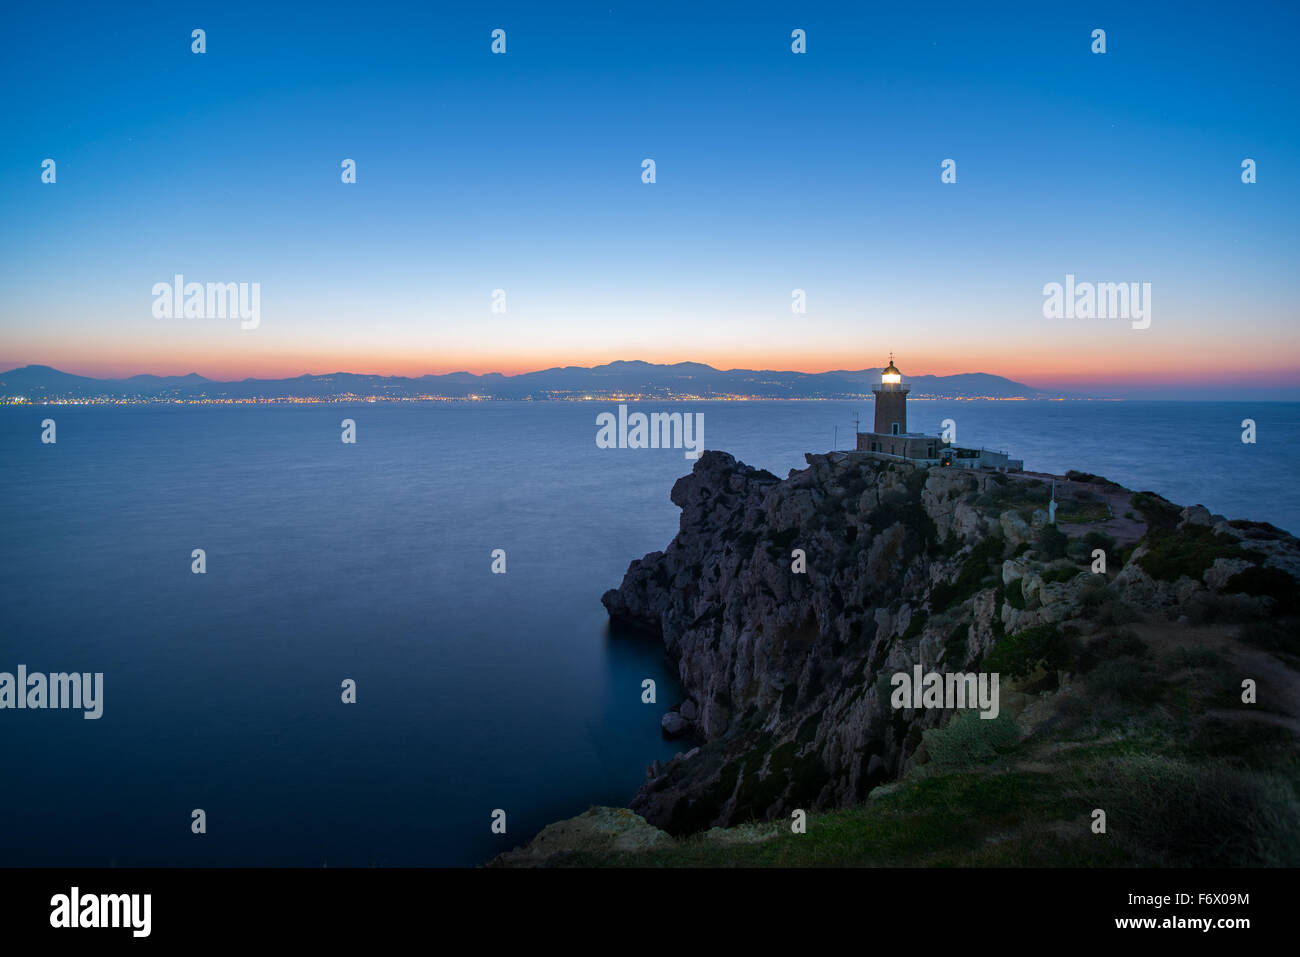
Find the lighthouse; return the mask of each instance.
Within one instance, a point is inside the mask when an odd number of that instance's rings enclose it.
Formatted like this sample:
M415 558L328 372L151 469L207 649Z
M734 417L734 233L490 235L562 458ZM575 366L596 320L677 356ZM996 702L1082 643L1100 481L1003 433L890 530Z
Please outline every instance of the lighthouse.
M875 402L874 427L873 432L857 434L857 450L932 464L939 464L942 450L948 444L935 436L908 432L906 402L910 387L904 381L891 353L889 364L882 370L880 383L872 386Z
M908 431L906 401L911 387L905 383L891 353L889 363L882 371L880 384L872 386L875 402L874 429L870 433L857 432L856 452L869 453L872 458L909 462L923 467L938 466L996 469L1000 471L1018 471L1023 469L1023 461L1011 459L1007 452L999 450L958 448L941 436Z
M880 384L873 386L875 406L874 432L877 434L898 436L907 434L906 399L910 387L902 382L901 373L895 365L891 353L889 365L882 372Z

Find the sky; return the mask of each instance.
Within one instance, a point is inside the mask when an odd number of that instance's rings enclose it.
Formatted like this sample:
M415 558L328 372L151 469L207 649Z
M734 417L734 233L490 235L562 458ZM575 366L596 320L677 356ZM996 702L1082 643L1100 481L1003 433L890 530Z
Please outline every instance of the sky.
M199 373L220 380L342 371L410 375L459 371L510 373L623 359L814 371L882 366L892 350L906 374L990 371L1040 387L1107 394L1300 398L1300 223L1299 4L1033 3L464 4L38 4L7 10L0 78L0 370L33 363L96 376ZM261 313L255 330L230 319L155 317L153 287L179 273L188 281L259 283ZM1151 323L1044 316L1044 285L1076 281L1151 283ZM491 53L492 30L506 30L506 54ZM356 183L340 182L343 159L356 161ZM1244 158L1255 159L1257 183L1241 182ZM206 30L206 53L191 52L193 29ZM792 30L805 30L807 53L792 53ZM956 183L940 182L943 160L956 161ZM44 159L56 160L56 182L41 182ZM1106 53L1091 52L1096 28L1106 30ZM644 159L654 159L656 182L642 182ZM804 289L806 313L792 311L794 289ZM496 289L505 290L505 314L492 311Z

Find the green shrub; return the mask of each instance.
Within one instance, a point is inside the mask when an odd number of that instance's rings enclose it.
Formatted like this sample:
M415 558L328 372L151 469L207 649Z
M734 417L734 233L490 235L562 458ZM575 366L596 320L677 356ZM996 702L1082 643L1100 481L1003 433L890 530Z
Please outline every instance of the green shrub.
M1174 529L1180 521L1181 508L1154 492L1144 491L1135 493L1130 497L1130 503L1146 523L1149 529ZM1131 511L1128 517L1133 517Z
M1050 672L1065 667L1069 658L1068 646L1060 629L1055 624L1042 624L1002 637L986 655L982 670L1008 675L1014 678L1025 677L1032 673L1041 665Z
M901 636L901 640L909 640L919 635L926 625L929 616L927 612L921 609L917 609L913 611L907 628Z
M1106 552L1108 559L1116 553L1116 541L1112 536L1093 530L1086 533L1082 540L1091 558L1091 551L1100 547Z
M1215 532L1206 526L1187 526L1171 531L1157 531L1148 533L1149 551L1136 561L1154 579L1164 581L1177 581L1182 575L1199 581L1218 558L1262 561L1263 556L1256 552L1242 548L1232 536Z
M1148 650L1146 645L1137 635L1130 631L1113 631L1096 638L1089 642L1079 656L1077 666L1080 672L1090 672L1105 662L1125 657L1137 659L1145 658Z
M1041 576L1042 580L1047 583L1061 583L1072 580L1082 572L1078 567L1068 566L1063 566L1044 571Z
M1169 671L1189 670L1222 669L1227 667L1229 662L1225 655L1216 650L1204 648L1176 648L1167 655L1166 659Z
M735 787L739 768L738 763L733 761L722 768L719 780L696 797L685 798L676 804L666 829L672 834L683 834L707 828L718 815L722 806L730 797Z
M1068 480L1092 484L1097 484L1111 488L1122 488L1120 484L1091 473L1073 470L1068 470L1065 476Z
M897 490L886 494L879 505L871 513L868 522L874 534L878 534L895 524L902 524L908 532L905 548L909 555L913 555L930 547L938 542L938 531L921 502L919 486L912 490L917 478L922 485L928 476L925 471L920 470L908 476L909 491Z
M977 710L967 709L956 713L945 727L924 730L923 739L931 764L941 768L956 768L992 760L1000 752L1016 744L1019 739L1019 729L1008 712L1000 712L996 718L989 719L981 718Z
M1112 628L1137 621L1140 616L1138 611L1118 597L1114 597L1102 603L1097 610L1095 617L1096 622L1104 627Z
M1117 597L1115 590L1104 575L1092 575L1080 590L1079 595L1079 600L1083 617L1087 619L1095 619L1101 607L1104 603Z
M1238 594L1217 593L1208 591L1194 595L1185 608L1189 621L1194 624L1203 624L1219 622L1247 622L1260 619L1263 614L1256 601L1249 597Z
M945 640L945 663L953 665L964 665L967 656L970 622L964 620L957 623L950 632Z
M1243 570L1234 575L1226 581L1223 591L1230 593L1242 593L1253 596L1263 596L1273 599L1275 613L1282 615L1289 615L1300 611L1300 583L1293 576L1278 568L1257 565Z
M1067 536L1054 525L1047 525L1040 530L1035 541L1035 549L1042 558L1049 561L1066 557L1069 540Z
M1228 523L1233 528L1243 531L1247 539L1266 540L1285 540L1293 537L1285 531L1265 522L1258 522L1243 520L1233 520Z
M1154 696L1152 690L1153 679L1148 668L1136 657L1129 655L1123 655L1100 662L1087 677L1087 689L1094 698L1108 698L1122 703L1133 704L1150 701Z
M790 782L790 771L794 764L794 754L798 747L795 742L787 742L772 751L768 760L766 773L761 778L759 771L762 761L761 755L746 756L746 771L737 794L736 817L740 819L764 817L768 808L784 793Z
M1005 540L999 536L988 536L977 543L963 564L953 584L941 582L932 587L929 600L931 609L938 611L964 600L978 591L990 573L990 564L995 561L1000 562L1005 549Z

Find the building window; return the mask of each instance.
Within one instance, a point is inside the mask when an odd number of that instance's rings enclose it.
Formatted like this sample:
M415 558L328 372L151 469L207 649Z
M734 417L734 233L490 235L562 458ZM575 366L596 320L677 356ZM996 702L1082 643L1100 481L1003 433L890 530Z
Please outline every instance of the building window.
M896 435L900 434L899 423L894 422L896 423L892 423L892 429L891 434Z

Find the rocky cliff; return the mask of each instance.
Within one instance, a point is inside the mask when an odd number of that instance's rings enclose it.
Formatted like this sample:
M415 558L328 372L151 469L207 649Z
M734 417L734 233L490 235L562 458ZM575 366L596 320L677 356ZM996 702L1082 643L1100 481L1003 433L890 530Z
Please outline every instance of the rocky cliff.
M682 512L679 532L666 549L633 561L620 587L602 596L611 618L658 633L679 670L686 697L664 719L665 732L690 739L684 754L650 769L630 808L672 835L789 815L790 810L843 808L862 803L872 789L929 760L926 731L948 723L954 712L891 707L889 679L895 672L1002 671L1003 708L1010 720L1108 653L1137 654L1122 626L1137 620L1175 623L1261 620L1295 613L1300 541L1268 524L1226 520L1198 506L1183 509L1152 493L1135 493L1098 477L1074 473L1061 477L917 467L849 452L807 456L808 467L782 480L719 452L706 452L670 492ZM1010 732L1012 740L1027 733L1024 719ZM1048 498L1054 495L1057 512L1050 523Z

